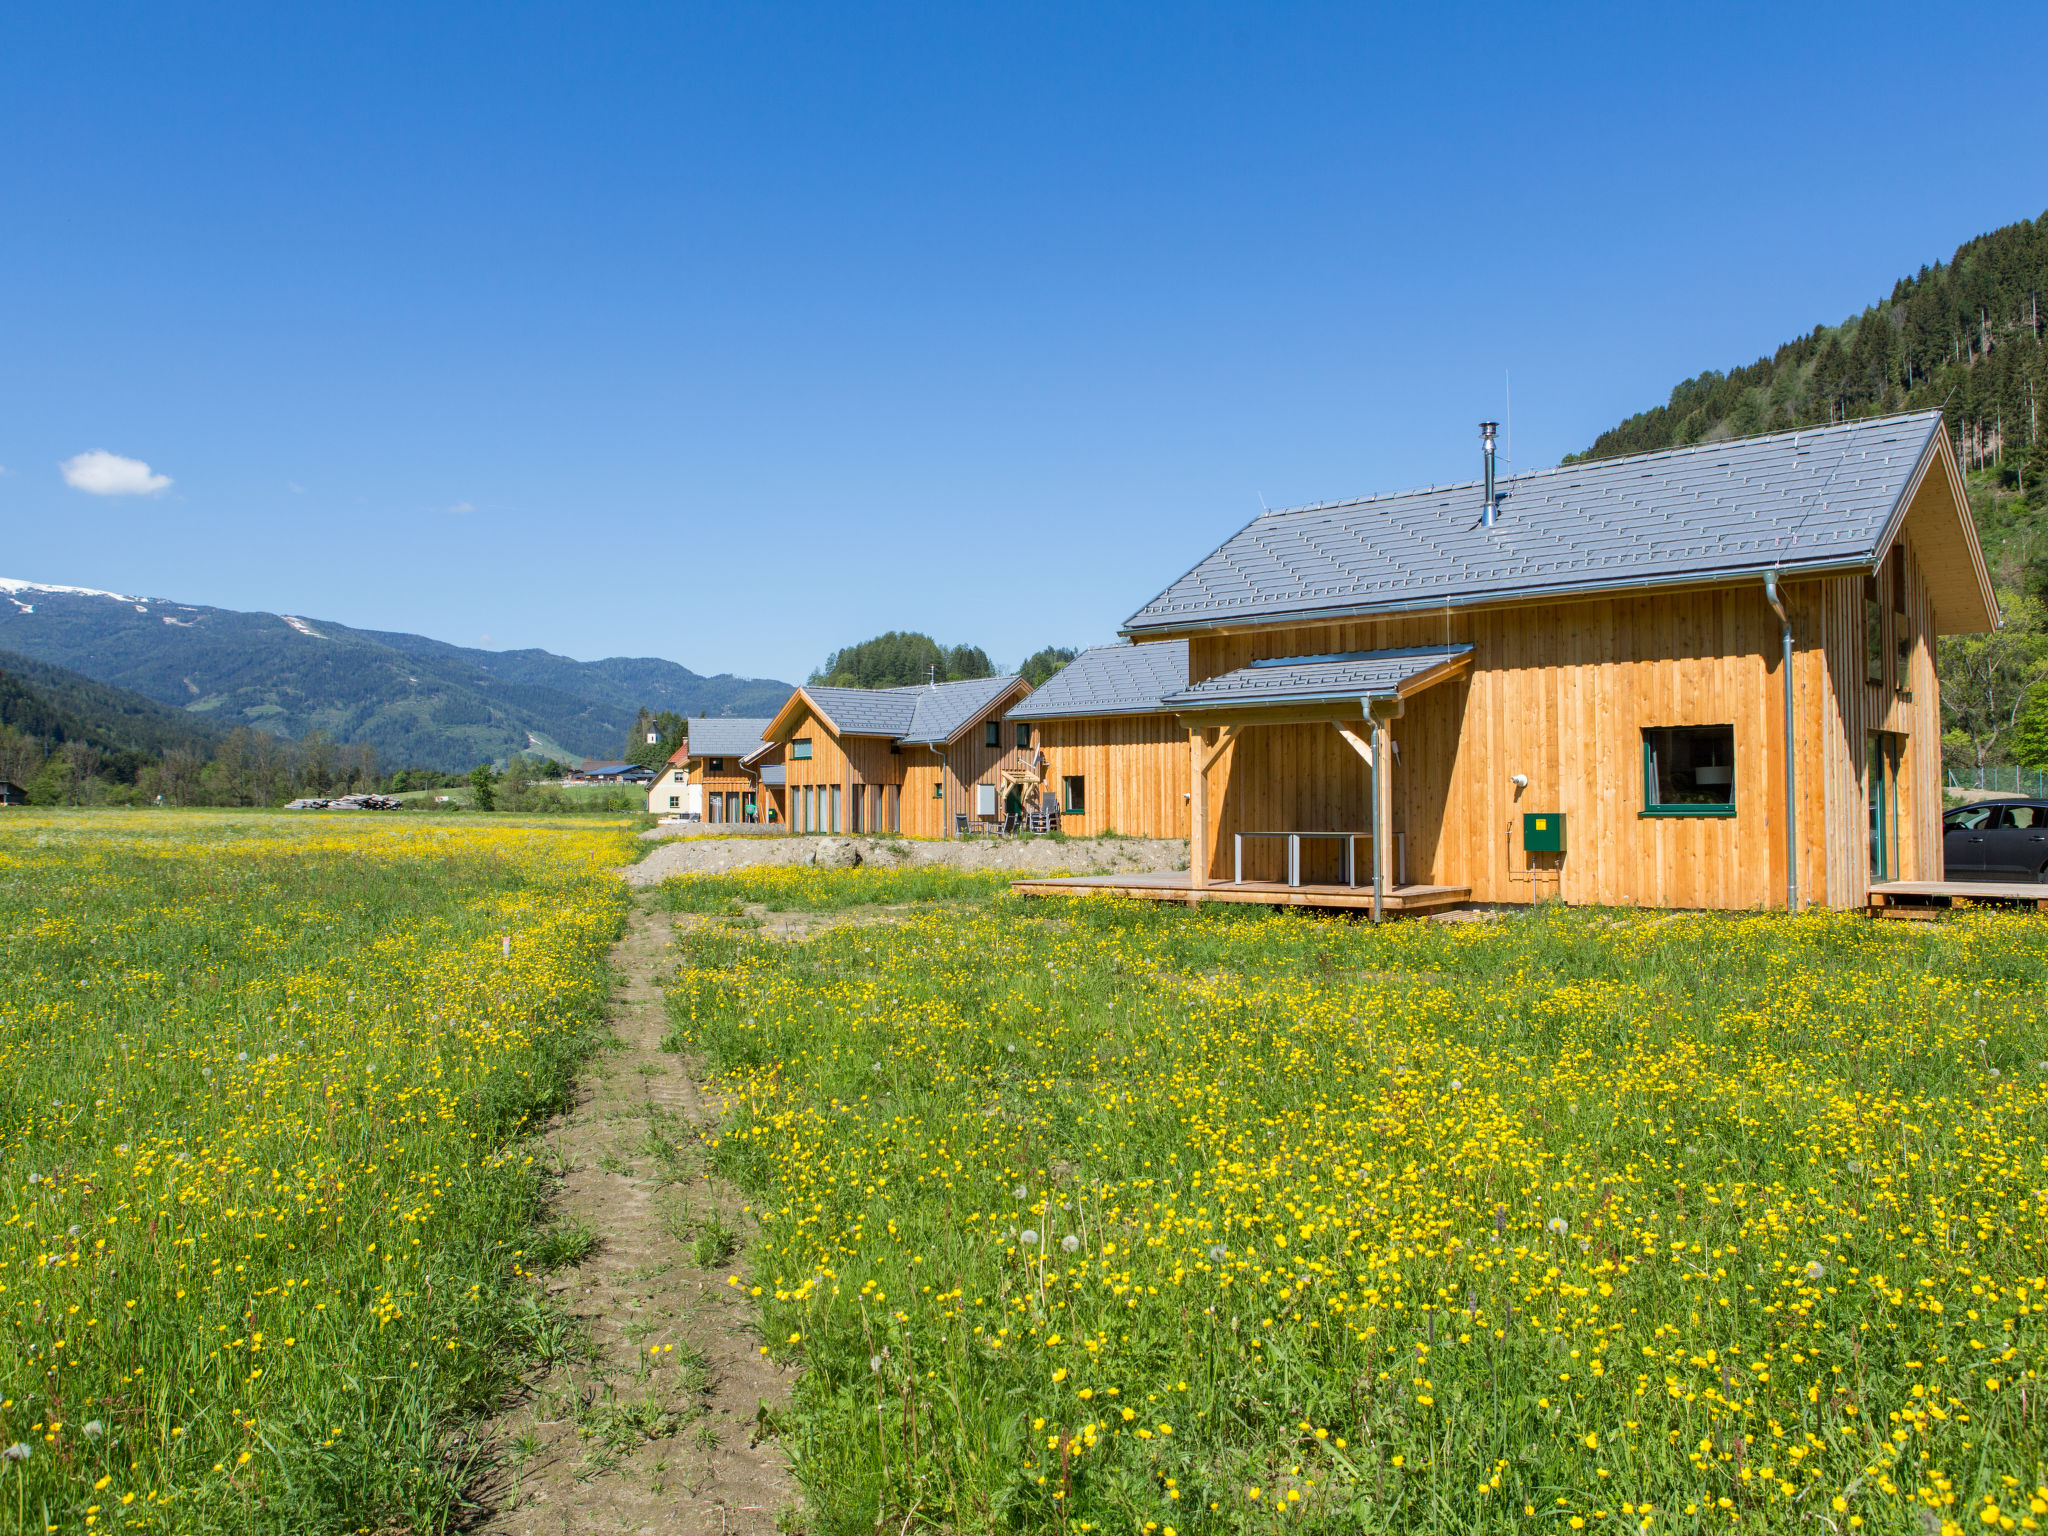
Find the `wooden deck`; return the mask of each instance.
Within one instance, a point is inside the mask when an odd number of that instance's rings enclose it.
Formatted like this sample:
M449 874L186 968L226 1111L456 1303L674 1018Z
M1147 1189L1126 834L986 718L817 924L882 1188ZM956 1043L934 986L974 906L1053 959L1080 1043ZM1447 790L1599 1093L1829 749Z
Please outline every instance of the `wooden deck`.
M1953 907L1956 900L2005 905L2017 904L2048 913L2048 886L2036 883L1973 881L1899 881L1882 883L1871 888L1868 911L1874 917L1928 920Z
M1371 911L1371 887L1324 884L1287 885L1281 882L1248 881L1215 883L1196 891L1187 872L1159 874L1132 874L1063 878L1020 879L1012 882L1011 890L1024 895L1064 895L1101 894L1195 905L1201 901ZM1389 914L1412 913L1458 905L1471 899L1469 886L1400 885L1388 887L1382 910Z

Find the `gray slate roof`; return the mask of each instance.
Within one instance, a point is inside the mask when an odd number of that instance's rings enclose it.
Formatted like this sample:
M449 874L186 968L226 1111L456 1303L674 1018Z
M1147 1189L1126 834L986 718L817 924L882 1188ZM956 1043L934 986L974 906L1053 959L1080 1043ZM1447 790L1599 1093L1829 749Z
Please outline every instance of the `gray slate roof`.
M1180 690L1163 701L1169 707L1183 708L1235 704L1259 705L1341 698L1394 697L1405 682L1471 653L1471 644L1398 649L1262 660Z
M1015 674L990 678L879 689L808 686L804 691L844 734L885 736L906 743L945 742L983 713L1016 682Z
M692 757L741 757L762 745L762 735L772 721L764 718L718 717L691 718L688 725L688 746Z
M1022 720L1156 713L1164 711L1163 697L1188 686L1188 643L1183 638L1139 645L1126 643L1092 648L1082 653L1007 713L1007 719Z
M1922 412L1551 469L1499 481L1506 495L1495 527L1481 525L1483 485L1477 482L1264 513L1126 621L1126 633L1193 631L1220 625L1461 605L1503 598L1738 576L1767 569L1840 568L1871 562L1921 460L1942 428L1940 412Z

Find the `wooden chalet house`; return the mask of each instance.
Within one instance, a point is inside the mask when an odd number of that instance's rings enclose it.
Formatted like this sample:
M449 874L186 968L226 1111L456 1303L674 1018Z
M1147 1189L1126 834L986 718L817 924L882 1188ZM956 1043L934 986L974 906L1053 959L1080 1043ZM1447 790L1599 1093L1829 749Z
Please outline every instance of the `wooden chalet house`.
M1029 751L1002 716L1030 687L1021 676L878 689L807 686L799 688L762 734L779 750L785 774L788 826L796 832L897 832L920 837L943 837L1002 824L1009 795L1026 777L1037 786Z
M708 824L756 823L766 818L771 800L764 796L760 768L747 763L748 755L763 747L762 736L770 721L762 718L700 717L687 721L689 735L656 776L649 790L649 812L658 816L701 819Z
M1188 686L1188 643L1181 639L1144 645L1118 644L1086 650L1008 712L1008 720L1029 730L1017 734L1017 744L1042 759L1043 788L1052 794L1064 832L1083 835L1107 831L1133 836L1179 839L1189 836L1190 764L1187 727L1163 700Z
M1489 431L1483 482L1265 513L1130 618L1124 632L1138 642L1186 642L1189 686L1164 698L1189 728L1192 897L1301 900L1309 888L1341 896L1347 839L1288 835L1368 833L1350 873L1370 862L1375 912L1459 901L1621 903L1697 908L1862 906L1873 883L1942 877L1937 635L1993 630L2000 619L1942 416L1931 411L1562 467L1494 482Z

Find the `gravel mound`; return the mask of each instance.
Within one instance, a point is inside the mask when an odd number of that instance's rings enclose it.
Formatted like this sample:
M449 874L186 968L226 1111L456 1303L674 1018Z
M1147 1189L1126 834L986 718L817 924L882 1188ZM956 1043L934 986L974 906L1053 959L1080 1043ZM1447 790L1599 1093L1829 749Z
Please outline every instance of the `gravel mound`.
M1073 874L1174 871L1187 868L1187 845L1184 841L1122 838L931 841L871 837L787 836L770 838L693 836L679 840L659 829L641 836L662 843L644 861L621 872L632 885L651 885L676 875L726 872L758 865L807 865L824 869L872 865L884 868L940 864L963 869L1038 874L1060 871Z

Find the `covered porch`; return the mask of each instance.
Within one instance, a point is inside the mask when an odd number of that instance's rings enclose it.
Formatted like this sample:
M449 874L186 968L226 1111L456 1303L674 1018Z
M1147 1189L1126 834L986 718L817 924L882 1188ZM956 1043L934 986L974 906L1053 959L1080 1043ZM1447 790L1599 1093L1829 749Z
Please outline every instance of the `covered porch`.
M1396 817L1396 775L1402 768L1393 730L1412 698L1469 672L1473 652L1469 644L1258 658L1165 698L1191 731L1190 891L1277 904L1359 907L1378 917L1465 901L1469 886L1432 880L1436 837L1411 849L1416 804L1441 802L1441 794L1408 794L1410 828L1401 828ZM1451 762L1421 758L1405 767L1420 787L1447 782ZM1220 795L1211 781L1227 754L1231 765Z

